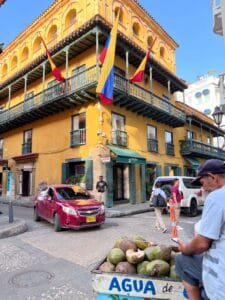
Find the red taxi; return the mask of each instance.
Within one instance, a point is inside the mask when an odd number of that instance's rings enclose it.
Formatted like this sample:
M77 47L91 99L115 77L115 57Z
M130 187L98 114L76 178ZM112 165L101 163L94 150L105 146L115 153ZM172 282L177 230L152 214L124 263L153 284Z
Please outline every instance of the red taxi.
M91 196L86 190L79 187L63 184L58 185L51 185L47 187L47 189L40 191L35 198L34 213L34 220L39 221L42 219L54 224L55 231L59 231L63 228L80 229L80 228L89 227L99 226L105 222L105 211L104 204L98 201Z

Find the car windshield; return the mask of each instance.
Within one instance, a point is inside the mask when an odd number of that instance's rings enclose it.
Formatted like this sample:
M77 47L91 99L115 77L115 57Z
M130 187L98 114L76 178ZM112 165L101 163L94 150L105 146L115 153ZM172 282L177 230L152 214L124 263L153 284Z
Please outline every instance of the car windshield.
M83 199L90 199L90 196L88 192L84 190L85 191L79 192L75 192L72 188L68 187L58 187L60 188L56 188L57 195L60 200L66 200Z

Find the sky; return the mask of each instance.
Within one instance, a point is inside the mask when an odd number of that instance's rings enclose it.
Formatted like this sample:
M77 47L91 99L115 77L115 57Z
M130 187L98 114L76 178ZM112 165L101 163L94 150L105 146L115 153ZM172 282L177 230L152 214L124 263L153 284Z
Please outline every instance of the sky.
M194 82L197 78L210 72L214 72L215 75L225 72L225 43L223 37L215 34L213 31L213 21L211 5L211 0L138 0L145 9L163 28L177 43L179 46L176 52L176 64L177 76L189 82ZM34 1L26 0L8 0L0 8L0 42L6 45L11 41L40 15L55 0L38 0Z

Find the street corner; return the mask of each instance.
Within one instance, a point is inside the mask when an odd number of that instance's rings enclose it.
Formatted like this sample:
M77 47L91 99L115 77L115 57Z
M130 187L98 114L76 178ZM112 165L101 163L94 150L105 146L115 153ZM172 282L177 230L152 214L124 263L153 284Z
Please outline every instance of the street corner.
M9 237L13 236L18 235L27 231L27 226L26 222L22 219L15 218L13 222L11 223L9 223L9 218L4 216L1 216L0 219L0 239Z

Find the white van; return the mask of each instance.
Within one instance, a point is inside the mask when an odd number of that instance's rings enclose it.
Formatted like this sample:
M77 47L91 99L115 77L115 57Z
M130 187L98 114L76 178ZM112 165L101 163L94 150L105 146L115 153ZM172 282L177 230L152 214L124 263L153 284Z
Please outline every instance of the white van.
M156 182L160 182L163 189L166 193L170 188L175 179L179 179L179 187L180 193L181 191L183 195L183 199L181 201L181 209L183 210L191 216L193 217L197 215L198 213L199 207L204 205L204 200L202 196L201 197L200 186L193 185L191 182L193 181L194 177L180 176L160 176L156 178L156 179L153 186L153 190L154 190L155 184Z

